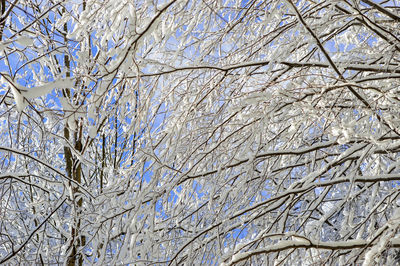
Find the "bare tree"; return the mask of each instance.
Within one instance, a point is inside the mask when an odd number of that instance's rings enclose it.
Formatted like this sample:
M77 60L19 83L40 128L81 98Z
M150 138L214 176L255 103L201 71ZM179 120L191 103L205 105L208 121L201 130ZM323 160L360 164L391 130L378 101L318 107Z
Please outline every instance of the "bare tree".
M39 264L97 265L138 264L197 265L202 264L309 265L394 264L399 262L400 191L399 184L400 121L398 112L400 80L400 6L398 1L211 1L207 0L131 1L92 0L74 1L21 1L1 1L0 37L2 87L0 93L0 263Z

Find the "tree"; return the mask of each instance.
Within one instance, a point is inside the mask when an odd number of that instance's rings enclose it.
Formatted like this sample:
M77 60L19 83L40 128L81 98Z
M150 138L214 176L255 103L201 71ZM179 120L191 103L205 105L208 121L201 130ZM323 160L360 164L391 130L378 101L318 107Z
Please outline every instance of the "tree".
M1 2L0 34L1 38L0 145L0 262L16 264L139 264L225 264L306 265L393 264L399 261L399 182L400 122L398 113L400 77L400 7L398 1L211 1L155 0L151 1L105 0L59 1L5 1Z

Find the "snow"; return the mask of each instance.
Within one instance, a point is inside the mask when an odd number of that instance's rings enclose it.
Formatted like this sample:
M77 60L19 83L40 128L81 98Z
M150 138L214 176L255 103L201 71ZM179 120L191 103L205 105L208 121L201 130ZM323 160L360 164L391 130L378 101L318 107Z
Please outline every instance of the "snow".
M16 103L16 105L18 112L22 112L25 107L26 107L28 103L27 102L24 98L24 97L20 92L15 86L12 85L8 87L12 88L11 89L12 94L13 92L14 99Z
M38 86L31 88L24 88L24 90L23 95L28 99L32 99L43 96L49 93L54 89L59 88L68 88L73 87L74 83L74 79L61 79L56 81L48 83L44 85Z
M42 85L30 88L22 86L15 82L11 80L11 78L7 73L2 73L1 83L8 83L15 100L18 112L22 112L27 105L28 104L27 100L28 100L43 96L49 93L54 89L59 88L68 88L74 85L74 79L62 79Z
M264 247L245 252L234 254L226 265L234 265L242 260L255 255L260 254L266 254L279 251L293 248L298 247L311 247L315 248L320 249L334 250L340 248L345 249L349 249L360 248L364 246L369 244L368 240L356 239L344 241L336 241L320 242L313 240L301 237L296 237L295 240L283 240L276 243L272 245L268 245ZM397 239L391 241L399 241Z
M97 127L93 126L90 126L89 129L89 135L91 138L95 138L97 134Z
M72 129L70 130L75 131L77 128L76 121L74 115L75 114L69 114L68 119L67 117L67 122L69 129Z
M34 39L30 38L32 37L24 36L20 36L22 37L17 38L15 41L22 46L28 46L33 45Z
M80 223L77 236L87 236L86 248L75 242L78 252L85 252L84 263L100 265L158 263L197 265L207 259L211 264L244 262L247 258L269 265L322 264L342 265L356 253L360 255L355 263L361 263L367 252L371 263L382 254L381 248L400 241L385 231L363 253L363 248L373 239L376 228L392 217L387 227L396 225L400 163L395 163L400 147L399 134L392 132L399 128L398 105L399 79L392 72L400 73L396 38L383 30L374 33L385 34L394 45L373 38L380 39L367 27L344 27L357 16L349 7L357 1L349 1L345 8L354 13L345 14L334 7L299 1L296 6L335 62L330 64L296 19L280 1L261 1L246 5L241 1L205 1L191 2L181 0L107 1L88 0L84 9L81 1L72 1L65 5L52 6L51 22L45 25L35 11L30 18L13 19L21 9L11 13L4 27L4 39L14 33L13 37L0 43L5 55L19 56L5 71L15 71L1 88L2 114L0 144L14 149L0 148L2 174L29 170L33 190L18 180L3 183L24 196L11 196L3 217L17 225L4 232L16 239L26 239L35 220L43 221L42 211L54 207L54 198L74 194L64 207L38 233L37 238L45 244L35 249L35 237L15 258L36 259L38 250L53 260L66 261L49 243L60 249L66 239L73 242L70 231ZM81 185L66 175L65 147L72 151L74 172L82 166ZM63 79L67 70L62 59L64 54L69 54L71 75L79 77L79 87L74 88L74 79ZM347 90L353 86L372 107L367 108ZM65 42L62 35L52 35L55 30L63 31L66 24L73 40ZM362 15L373 21L379 10L365 9ZM384 23L381 15L377 21L382 29L396 27L398 22ZM11 252L12 240L3 237L4 252ZM344 72L345 80L334 73L330 65L337 65ZM73 88L72 98L63 97L60 88ZM327 249L344 255L342 262L335 256L324 255ZM18 115L28 103L33 105L24 115ZM84 200L81 209L72 198ZM27 220L13 219L16 214L26 216ZM390 127L375 117L380 113ZM143 250L140 259L133 251ZM78 139L82 140L82 152L78 147ZM351 47L349 52L339 47ZM357 240L345 240L350 235Z

